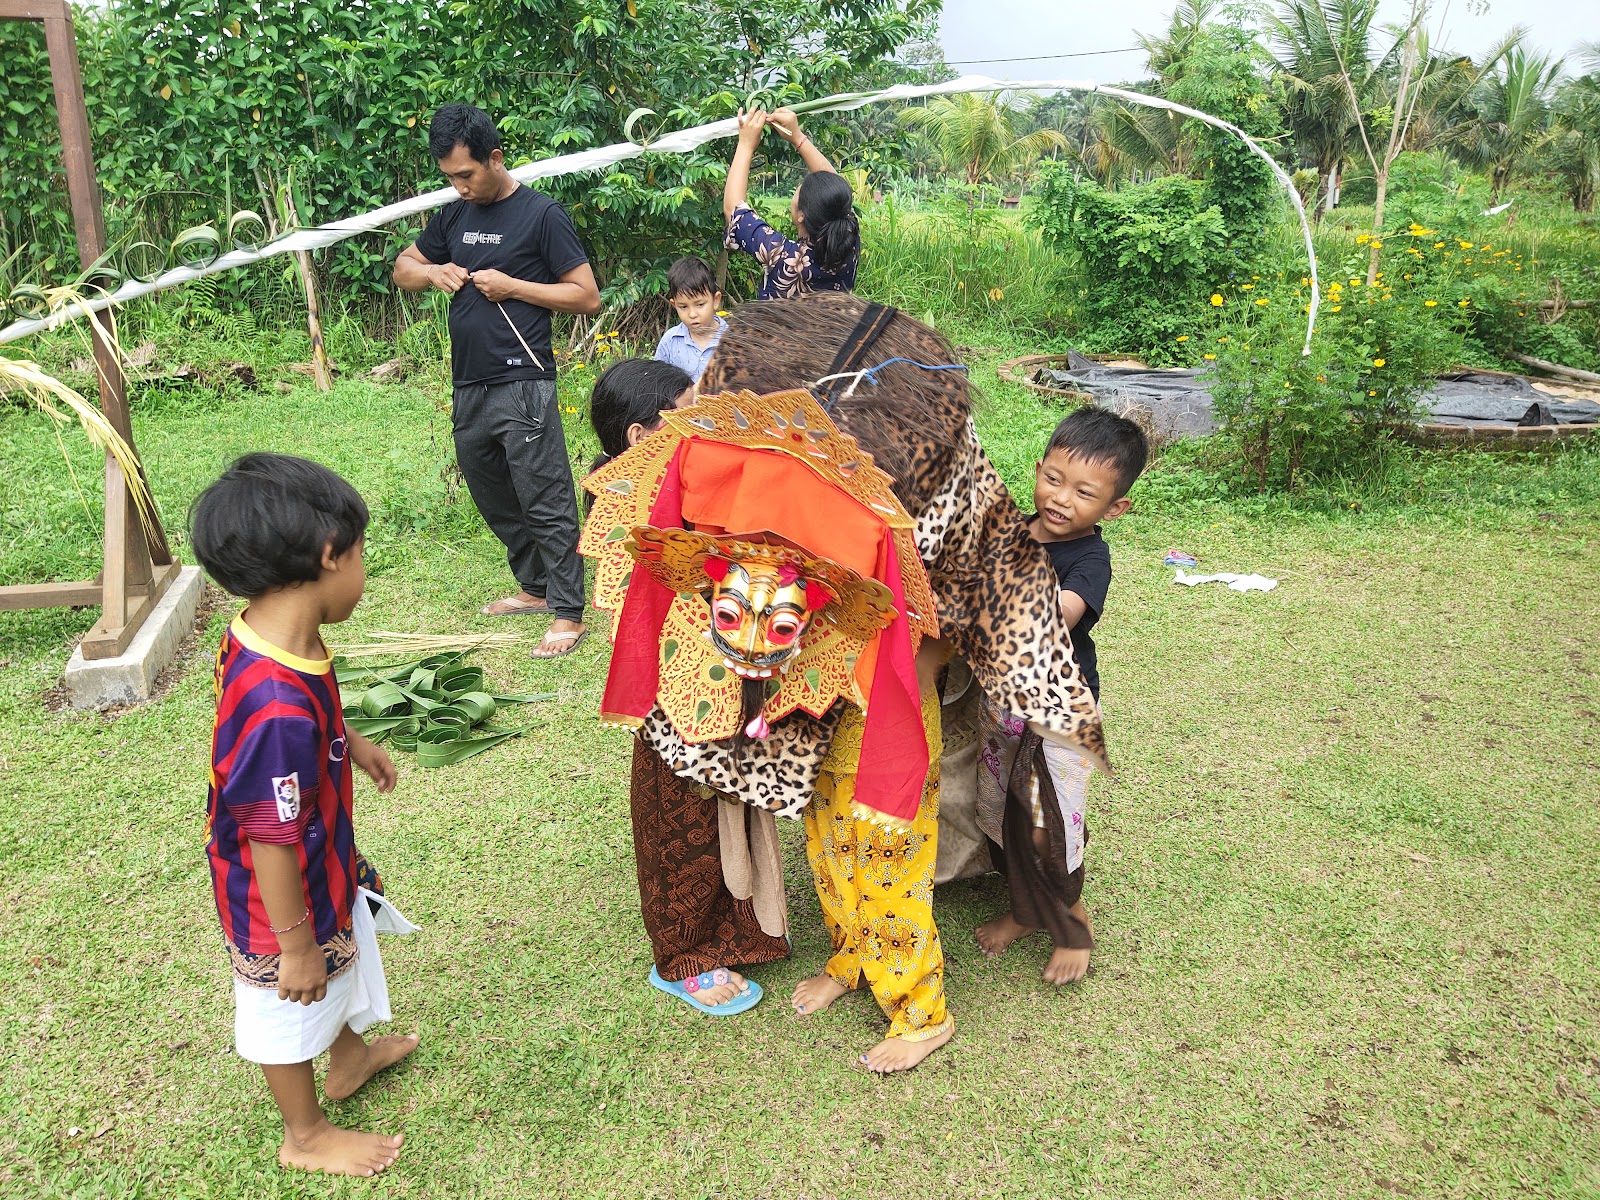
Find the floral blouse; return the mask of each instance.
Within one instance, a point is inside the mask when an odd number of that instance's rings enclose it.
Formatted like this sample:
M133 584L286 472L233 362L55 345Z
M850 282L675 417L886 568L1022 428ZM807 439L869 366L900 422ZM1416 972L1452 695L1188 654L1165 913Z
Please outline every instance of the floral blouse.
M736 208L727 230L723 245L730 250L741 250L754 256L764 268L764 276L757 295L758 300L793 299L815 291L851 291L855 283L859 255L853 256L838 273L826 272L813 262L809 243L794 241L784 237L746 205L742 204Z

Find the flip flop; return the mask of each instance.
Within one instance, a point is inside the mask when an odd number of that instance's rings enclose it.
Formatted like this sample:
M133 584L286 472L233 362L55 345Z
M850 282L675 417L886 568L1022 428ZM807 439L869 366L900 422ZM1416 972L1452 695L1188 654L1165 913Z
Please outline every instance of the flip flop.
M554 659L570 655L580 647L590 632L587 628L576 634L568 632L552 634L547 632L539 647L530 652L530 657L535 660L543 660ZM565 649L547 653L537 652L551 639L570 639L570 643Z
M492 602L480 608L480 614L493 616L536 615L549 615L552 611L547 601L542 599L535 603L529 603L510 596L501 600ZM508 606L494 611L495 604Z
M693 1008L712 1016L732 1016L747 1010L759 1002L763 993L759 985L747 978L744 992L717 1006L706 1005L695 997L696 992L729 982L727 971L721 968L681 982L670 982L663 979L653 965L649 977L650 984L657 989L682 999Z

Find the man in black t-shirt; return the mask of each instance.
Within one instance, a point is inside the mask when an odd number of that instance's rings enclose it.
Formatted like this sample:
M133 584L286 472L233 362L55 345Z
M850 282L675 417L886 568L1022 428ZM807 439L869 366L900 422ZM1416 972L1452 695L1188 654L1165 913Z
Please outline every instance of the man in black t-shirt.
M594 276L569 217L556 201L515 181L504 165L497 129L486 113L470 105L452 104L437 110L430 127L430 151L461 197L436 213L420 237L397 257L393 276L400 287L416 293L433 287L452 294L449 316L453 378L452 421L457 460L479 511L506 547L509 564L521 591L483 606L485 614L550 613L556 618L533 655L542 659L572 653L585 637L583 565L577 551L579 523L574 484L559 413L551 339L551 310L595 315L602 306Z

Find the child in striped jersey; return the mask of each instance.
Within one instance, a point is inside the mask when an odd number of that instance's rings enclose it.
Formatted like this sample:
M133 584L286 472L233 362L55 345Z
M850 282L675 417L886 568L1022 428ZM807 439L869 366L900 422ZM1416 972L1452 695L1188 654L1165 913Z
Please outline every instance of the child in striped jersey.
M362 554L368 511L360 496L338 475L310 461L280 455L252 454L238 459L197 501L190 517L195 555L217 584L249 602L221 639L216 668L217 709L208 802L208 854L218 910L234 969L236 1047L241 1056L260 1064L286 1126L278 1161L285 1167L372 1176L394 1163L403 1138L344 1130L329 1123L317 1099L312 1060L325 1050L331 1052L323 1092L340 1100L417 1047L416 1036L362 1039L361 1031L391 1015L375 938L375 914L403 933L410 928L376 896L377 881L357 855L352 822L352 763L385 792L393 788L396 771L386 751L344 724L336 679L320 626L346 620L362 596L365 578Z

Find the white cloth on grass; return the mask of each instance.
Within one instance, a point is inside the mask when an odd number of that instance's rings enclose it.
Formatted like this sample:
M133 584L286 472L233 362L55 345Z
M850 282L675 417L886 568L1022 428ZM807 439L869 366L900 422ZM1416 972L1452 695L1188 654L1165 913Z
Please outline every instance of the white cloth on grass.
M1243 592L1258 590L1265 592L1273 590L1278 584L1278 580L1256 574L1217 573L1208 575L1189 574L1180 568L1175 573L1174 583L1189 586L1211 582L1223 582L1232 590Z
M237 1053L246 1060L265 1065L295 1064L311 1060L329 1048L347 1024L358 1035L374 1024L392 1019L388 991L376 937L377 932L411 933L417 929L385 898L360 887L352 915L357 957L348 970L329 983L323 1000L310 1005L279 999L276 990L252 986L235 977L235 1037ZM380 910L375 920L373 904Z

